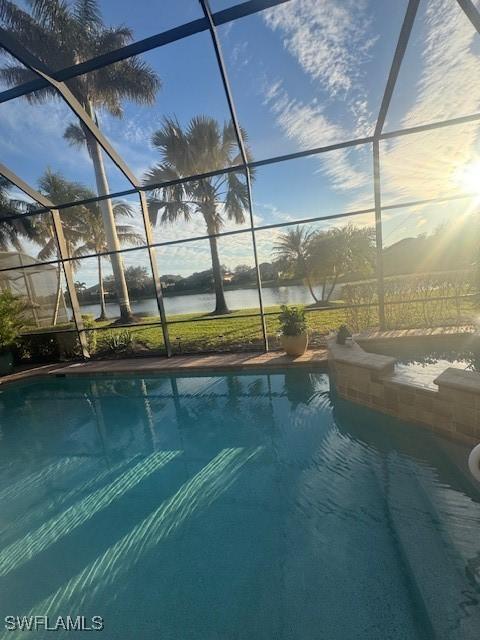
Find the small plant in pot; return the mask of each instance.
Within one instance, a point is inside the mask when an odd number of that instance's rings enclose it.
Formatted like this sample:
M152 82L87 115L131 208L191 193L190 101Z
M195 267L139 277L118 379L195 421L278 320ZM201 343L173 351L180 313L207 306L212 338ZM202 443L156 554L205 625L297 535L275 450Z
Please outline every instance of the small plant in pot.
M22 325L22 314L24 306L10 291L6 290L0 293L0 375L6 375L12 372L13 368L14 355L14 351Z
M287 354L293 356L299 356L304 354L308 345L308 339L307 326L304 309L293 306L289 307L285 305L282 305L279 317L281 328L281 343Z
M337 335L336 342L341 345L345 345L346 341L347 338L351 338L352 334L349 330L347 326L343 324L339 328Z

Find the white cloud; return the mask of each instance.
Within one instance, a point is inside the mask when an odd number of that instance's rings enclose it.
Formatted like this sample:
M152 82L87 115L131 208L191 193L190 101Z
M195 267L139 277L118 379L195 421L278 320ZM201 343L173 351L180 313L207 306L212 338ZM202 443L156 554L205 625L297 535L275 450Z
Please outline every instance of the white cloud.
M288 138L295 141L302 148L309 148L327 146L346 139L347 135L340 125L332 123L325 115L322 108L317 104L306 105L297 100L290 99L280 84L276 83L267 90L265 97L266 104L270 104L271 110L276 116L277 122ZM332 187L340 191L363 188L367 185L370 179L369 173L357 168L350 160L348 150L341 149L318 156L321 167L321 172L330 179Z
M361 0L345 0L341 3L334 0L294 0L264 12L265 22L272 30L281 32L284 46L297 60L306 73L321 83L331 96L347 92L360 80L360 65L366 58L376 39L370 37L364 38L369 26L369 21L365 16L365 2Z
M294 0L264 13L266 25L282 34L284 47L298 62L302 68L323 90L327 98L344 100L353 116L356 123L354 135L363 136L371 131L371 121L363 78L362 64L368 59L368 54L375 41L375 36L369 35L370 21L365 12L365 2L346 2L341 5L331 0ZM350 139L353 134L325 113L325 104L320 105L315 98L307 103L290 97L282 79L275 79L264 85L264 100L276 117L276 122L286 136L302 149L326 146ZM371 180L370 173L352 163L348 150L339 150L319 157L320 172L328 177L332 188L340 191L359 190L356 200L359 206L372 199L370 193L361 194Z
M410 89L416 93L415 103L402 120L403 127L413 126L420 123L434 122L476 112L480 109L480 56L472 48L475 42L480 45L479 36L457 3L449 0L435 0L428 3L422 37L423 46L422 57L422 70L417 86Z

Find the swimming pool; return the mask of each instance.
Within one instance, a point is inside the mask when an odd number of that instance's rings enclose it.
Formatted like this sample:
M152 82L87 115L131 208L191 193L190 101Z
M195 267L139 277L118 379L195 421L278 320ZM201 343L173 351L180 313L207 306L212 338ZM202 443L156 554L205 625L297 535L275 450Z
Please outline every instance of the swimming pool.
M59 378L19 384L0 391L0 616L47 616L50 627L68 616L102 617L104 639L204 640L275 639L294 640L479 638L480 494L465 470L465 449L410 426L335 398L327 375L296 369L285 373L178 377ZM0 638L25 637L25 632L0 631ZM39 630L33 638L52 637L52 632Z

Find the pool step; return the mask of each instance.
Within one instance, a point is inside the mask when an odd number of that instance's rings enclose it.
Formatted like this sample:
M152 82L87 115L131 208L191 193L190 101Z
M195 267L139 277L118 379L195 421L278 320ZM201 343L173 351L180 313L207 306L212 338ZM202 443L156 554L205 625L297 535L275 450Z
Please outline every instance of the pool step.
M469 581L465 570L452 542L447 539L436 509L425 491L425 485L429 480L427 476L422 477L423 470L396 454L389 454L386 463L386 471L388 479L387 506L391 520L405 564L433 631L435 638L439 640L478 640L478 631L480 627L480 609L474 587Z

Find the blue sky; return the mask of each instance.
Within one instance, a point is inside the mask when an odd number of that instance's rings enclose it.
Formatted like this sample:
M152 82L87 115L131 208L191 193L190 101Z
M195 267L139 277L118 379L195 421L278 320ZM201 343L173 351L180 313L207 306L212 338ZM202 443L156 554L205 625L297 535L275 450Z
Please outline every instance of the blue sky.
M398 0L292 0L286 4L219 27L219 33L240 123L247 132L254 159L261 159L372 134L407 2ZM392 130L480 111L480 85L479 38L455 0L422 0L418 15L384 129ZM151 136L165 115L175 115L184 126L193 115L206 114L224 122L229 114L209 34L204 32L141 56L160 76L163 85L155 104L148 107L127 103L122 121L99 113L101 129L139 177L159 158L150 144ZM268 224L373 207L372 161L370 144L257 169L253 189L255 222ZM461 193L465 188L461 181L462 168L478 158L478 125L472 124L382 142L382 200L386 204ZM0 152L1 160L34 186L47 166L94 189L94 175L87 153L67 147L62 132L73 116L62 102L31 106L21 99L0 105ZM138 40L202 15L197 0L183 0L173 3L130 2L102 0L101 5L106 23L131 25ZM403 216L384 215L387 244L406 236L431 230L445 219L461 213L471 202L439 207L436 214L421 207L405 210ZM209 267L208 245L171 247L166 272L191 273L193 259L198 270ZM222 259L227 265L252 262L249 234L225 241ZM202 220L154 230L157 240L187 237L204 233ZM128 182L110 162L107 167L111 191L129 188ZM269 259L276 232L263 233L258 247L263 259ZM215 0L213 10L235 4L229 0ZM371 214L354 218L358 224L372 224Z

